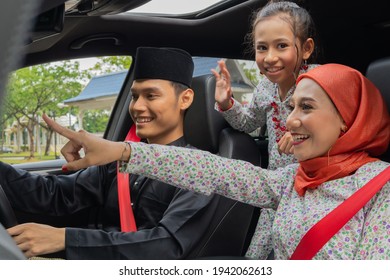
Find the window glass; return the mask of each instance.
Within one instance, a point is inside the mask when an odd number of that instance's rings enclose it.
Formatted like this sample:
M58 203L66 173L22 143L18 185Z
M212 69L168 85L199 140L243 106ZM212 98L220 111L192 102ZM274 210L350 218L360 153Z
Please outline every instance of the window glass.
M114 56L62 61L20 69L12 73L7 89L7 98L1 115L0 160L10 163L20 163L55 159L61 157L60 150L68 140L49 129L41 118L42 113L46 113L62 125L75 130L83 129L98 136L103 136L111 113L132 61L132 57L124 56ZM233 97L242 104L248 104L251 100L257 84L261 77L254 61L250 61L205 57L194 57L194 76L209 74L212 68L218 70L218 61L224 59L231 75ZM259 134L259 129L250 134L256 138Z
M218 60L224 60L227 67L229 71L231 78L231 83L233 95L236 100L242 104L248 104L252 101L253 94L258 83L263 77L260 74L255 61L244 60L240 60L221 58L199 57L193 57L195 66L194 72L194 76L209 74L211 69L215 69L218 73L219 70L218 65ZM249 134L254 137L258 137L260 132L260 128Z
M23 68L11 73L7 89L7 93L0 117L1 132L0 139L0 160L11 164L54 159L59 158L61 149L68 140L53 132L43 121L40 116L45 113L64 126L76 130L83 129L99 136L104 134L112 110L127 73L132 61L131 57L126 56L116 57L102 57L54 62Z

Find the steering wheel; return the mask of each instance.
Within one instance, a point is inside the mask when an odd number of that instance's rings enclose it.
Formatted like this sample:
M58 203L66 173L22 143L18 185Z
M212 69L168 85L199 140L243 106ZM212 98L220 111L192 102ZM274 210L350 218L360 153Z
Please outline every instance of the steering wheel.
M12 208L10 203L1 185L0 186L0 222L6 229L14 226L18 224L14 211Z

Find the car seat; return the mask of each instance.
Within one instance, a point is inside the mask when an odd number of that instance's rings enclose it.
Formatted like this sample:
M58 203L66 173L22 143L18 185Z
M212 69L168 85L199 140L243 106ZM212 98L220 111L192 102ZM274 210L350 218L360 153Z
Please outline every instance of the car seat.
M366 71L366 77L373 82L380 91L385 101L388 111L390 107L390 81L389 77L390 69L390 57L386 57L388 58L383 58L372 62L368 67ZM387 151L378 158L384 161L390 162L390 147L388 147Z
M255 141L246 133L237 131L231 128L221 115L214 108L214 103L215 79L213 75L209 74L193 78L192 87L195 93L193 103L187 112L185 117L184 132L188 143L197 148L225 157L246 160L256 165L260 165L260 153ZM215 199L217 199L215 214L210 224L208 231L187 258L205 258L213 256L228 256L233 257L244 256L247 248L252 237L258 218L258 208L245 204L216 194Z

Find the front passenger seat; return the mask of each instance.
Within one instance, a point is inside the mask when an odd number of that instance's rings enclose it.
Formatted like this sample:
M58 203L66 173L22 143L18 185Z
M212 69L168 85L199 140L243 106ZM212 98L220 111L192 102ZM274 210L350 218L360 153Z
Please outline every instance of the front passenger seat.
M210 74L193 78L192 87L195 93L194 100L185 117L184 134L188 143L197 148L203 150L225 157L246 160L256 165L260 165L260 152L254 140L246 133L233 130L224 119L214 108L215 77ZM216 213L209 227L208 232L199 243L188 258L203 258L213 256L244 256L249 245L255 227L258 219L258 212L255 207L218 195L219 200Z

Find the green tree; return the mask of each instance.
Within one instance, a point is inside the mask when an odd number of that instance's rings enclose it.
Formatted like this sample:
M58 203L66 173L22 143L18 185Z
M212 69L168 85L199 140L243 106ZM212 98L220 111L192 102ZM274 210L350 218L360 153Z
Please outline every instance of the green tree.
M8 116L12 116L21 128L27 129L30 141L30 157L34 157L35 145L35 129L38 124L45 129L47 134L47 141L44 155L48 155L53 131L42 122L39 121L39 116L44 112L54 117L65 113L66 109L60 108L56 105L64 100L75 96L79 94L83 86L81 80L89 76L88 72L79 70L79 62L63 61L58 63L44 64L24 68L12 73L7 89L8 94L6 99L4 113Z
M132 57L128 56L113 56L109 57L99 57L95 65L88 70L95 75L99 75L117 72L123 71L129 69L132 62Z
M0 129L1 133L0 138L0 147L2 148L4 144L5 140L5 129L8 125L10 122L10 116L9 116L5 113L1 114L0 115Z
M92 133L101 133L105 131L109 119L110 113L110 112L106 110L88 110L85 114L83 119L85 123L85 130Z
M239 64L241 65L242 69L243 69L245 74L250 81L251 81L253 85L257 85L259 81L258 69L256 68L248 68L246 64L244 63Z
M96 76L128 70L130 68L132 61L132 57L128 56L114 56L110 57L99 57L96 62L94 66L88 69L89 72ZM87 110L83 118L83 126L88 132L95 133L101 133L105 131L109 118L110 112L106 110Z
M19 127L19 131L28 131L29 143L30 157L34 157L35 146L37 134L37 125L45 129L46 139L45 155L49 154L50 146L53 135L53 131L39 120L39 116L44 112L55 118L69 113L76 114L78 110L77 108L61 108L57 105L65 100L79 95L88 80L94 75L100 75L115 72L122 71L129 68L133 58L121 56L122 57L100 57L95 65L89 69L85 70L80 70L80 63L76 60L56 62L23 68L11 74L10 81L7 88L8 93L3 112L0 120L0 124L5 125L15 124ZM92 111L86 115L85 125L93 132L100 132L104 131L109 117L108 111ZM16 147L19 152L21 147Z

